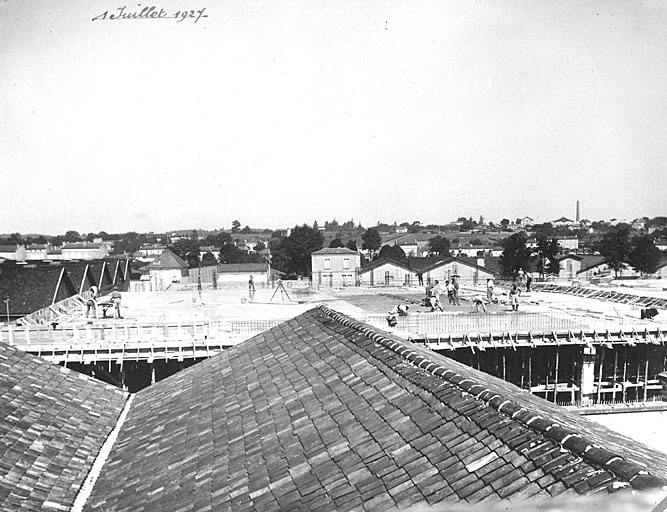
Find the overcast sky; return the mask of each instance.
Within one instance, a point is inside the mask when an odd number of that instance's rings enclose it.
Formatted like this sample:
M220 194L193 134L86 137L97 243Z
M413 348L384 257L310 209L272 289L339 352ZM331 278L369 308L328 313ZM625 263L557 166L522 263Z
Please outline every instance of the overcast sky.
M125 14L144 8L111 0L0 0L0 232L59 234L71 229L84 233L230 227L234 219L252 227L287 227L305 223L353 219L366 227L382 222L445 223L462 216L492 220L529 216L543 223L564 215L574 220L576 200L580 200L582 217L592 220L667 215L667 2L653 1L342 1L167 0L154 4L168 15L160 19L108 19L126 4ZM204 10L205 17L177 22L172 16L177 10Z

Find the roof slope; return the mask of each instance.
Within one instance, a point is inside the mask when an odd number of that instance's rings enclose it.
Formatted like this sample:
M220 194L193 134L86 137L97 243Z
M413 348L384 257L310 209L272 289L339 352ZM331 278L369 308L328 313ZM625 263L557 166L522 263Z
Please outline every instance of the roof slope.
M314 255L325 255L329 254L334 255L357 255L358 252L347 248L343 248L337 247L339 248L323 248L319 250L312 253Z
M88 290L92 285L96 285L96 280L87 262L83 261L66 261L62 263L78 293L81 293Z
M187 263L175 253L171 249L167 248L155 260L150 266L153 269L183 269L187 270Z
M101 446L114 426L126 400L127 394L92 378L58 366L0 342L0 510L69 510Z
M217 265L217 271L220 273L247 273L251 272L258 273L266 273L269 267L266 263L230 263L228 264L221 264Z
M137 393L120 435L86 506L87 510L363 510L380 510L417 504L565 495L603 490L613 483L630 481L636 489L666 484L667 468L663 455L496 379L387 335L320 306L250 340ZM639 463L650 464L653 475L643 474ZM605 449L593 446L598 441Z
M0 269L0 300L9 299L9 308L12 316L24 316L51 305L56 301L76 294L77 291L66 272L64 274L62 265L37 266L33 265L19 265L13 264L4 264Z

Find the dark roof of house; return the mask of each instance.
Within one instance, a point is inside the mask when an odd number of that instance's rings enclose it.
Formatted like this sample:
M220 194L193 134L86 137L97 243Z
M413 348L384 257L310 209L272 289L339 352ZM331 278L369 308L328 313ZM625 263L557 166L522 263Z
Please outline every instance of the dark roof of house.
M92 284L97 285L97 282L90 267L87 262L79 261L74 262L72 261L64 261L63 264L77 292L80 293L88 289L86 278Z
M410 271L414 271L415 269L411 267L406 263L383 257L369 262L362 266L361 273L367 272L388 264Z
M17 245L0 245L0 252L7 253L12 253L16 252L18 248Z
M266 263L234 263L232 264L221 264L217 265L218 273L266 273L268 268Z
M0 342L0 509L33 511L50 510L70 510L100 448L115 425L125 403L127 394L99 381L51 363Z
M378 510L464 501L470 502L594 493L618 485L640 490L667 485L667 462L664 455L493 377L389 335L321 306L137 393L114 446L100 473L85 510Z
M605 263L605 259L603 256L595 255L582 255L581 267L578 273L581 273L596 267L600 265Z
M187 263L170 249L166 248L149 266L153 269L187 269Z
M72 243L67 243L63 245L62 250L84 249L98 249L101 247L106 245L105 243L83 242L70 242Z
M99 259L97 260L92 260L88 261L91 271L98 287L102 288L106 286L110 286L113 282L113 276L111 275L109 265L103 259Z
M23 316L52 305L58 288L63 286L67 296L75 295L78 291L61 265L29 265L3 264L0 268L0 300L9 299L9 308L12 316Z
M425 257L408 257L409 266L417 271L424 271L428 269L436 266L443 263L451 257L448 256L429 256Z
M337 247L339 248L324 248L319 250L312 253L314 255L324 255L328 254L337 255L341 255L345 254L352 255L357 255L358 252L347 248L343 248Z
M413 258L407 258L411 267L421 272L428 272L444 265L454 262L462 264L489 273L494 273L491 269L476 264L476 260L458 257L444 256L439 257Z

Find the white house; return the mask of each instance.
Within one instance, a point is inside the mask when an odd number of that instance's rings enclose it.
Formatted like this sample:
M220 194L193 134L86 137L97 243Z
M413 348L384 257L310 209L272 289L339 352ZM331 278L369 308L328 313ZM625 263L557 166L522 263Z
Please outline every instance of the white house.
M137 252L142 257L153 257L161 255L167 247L163 245L154 244L152 245L144 245L139 248Z
M571 227L578 223L576 223L576 222L571 219L567 218L563 216L563 217L560 218L553 221L552 220L552 225L558 227Z
M26 260L44 260L48 259L48 252L51 247L47 244L31 244L26 247Z
M0 258L9 260L22 261L26 261L26 251L25 247L17 244L11 244L9 245L0 245Z
M520 219L519 220L519 226L522 228L526 228L526 227L534 224L534 219L531 218L527 216Z
M473 257L490 256L499 257L503 251L503 247L499 246L483 245L467 245L453 248L451 252L455 254L457 257L464 256Z
M345 248L324 248L311 254L312 274L312 278L313 284L318 286L339 287L352 286L356 285L358 275L361 268L361 256L358 252Z
M579 249L579 240L577 236L558 236L557 239L559 245L560 245L561 249L565 249L575 251Z
M167 247L154 261L149 267L150 279L150 290L155 291L165 290L173 283L178 283L188 276L188 272L187 263Z
M108 246L104 243L77 242L65 244L62 248L62 259L67 260L86 260L101 259L108 256Z
M577 278L577 273L581 270L583 258L579 256L571 254L559 259L559 272L558 277L560 278L573 279Z

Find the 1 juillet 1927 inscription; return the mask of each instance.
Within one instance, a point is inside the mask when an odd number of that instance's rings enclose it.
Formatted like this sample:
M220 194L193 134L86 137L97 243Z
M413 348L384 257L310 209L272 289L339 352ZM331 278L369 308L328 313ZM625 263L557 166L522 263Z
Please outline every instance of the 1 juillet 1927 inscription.
M174 19L178 22L191 19L196 23L202 18L209 17L205 12L206 8L194 10L167 10L153 6L146 6L142 7L138 3L138 8L134 10L128 9L126 5L119 7L114 10L108 10L91 19L91 21L133 19Z

